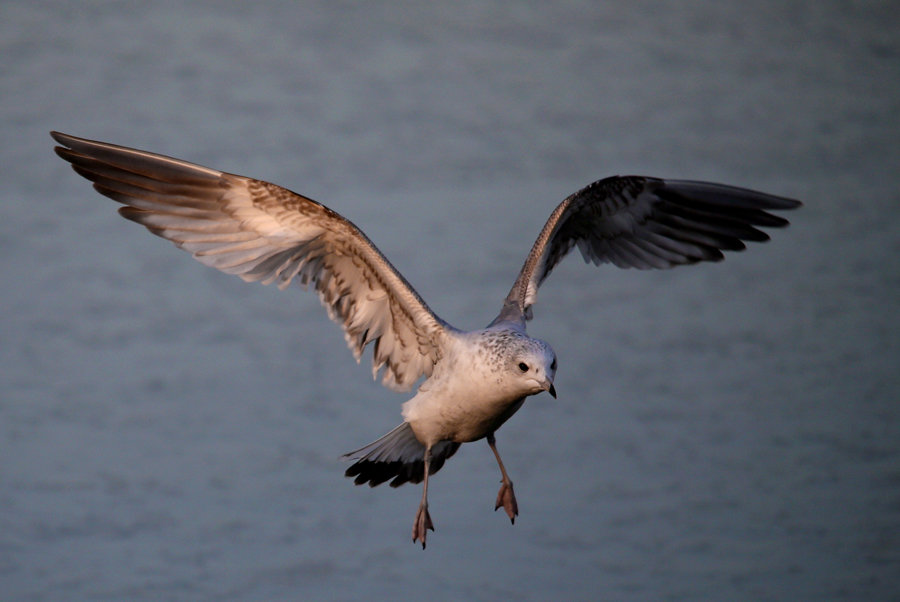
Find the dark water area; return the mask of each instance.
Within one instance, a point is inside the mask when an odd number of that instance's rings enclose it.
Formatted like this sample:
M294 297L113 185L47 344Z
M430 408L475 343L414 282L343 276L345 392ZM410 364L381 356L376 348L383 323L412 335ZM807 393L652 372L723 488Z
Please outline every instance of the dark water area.
M0 125L6 142L0 149L0 588L4 600L516 599L629 600L897 600L900 589L900 144L900 46L895 5L888 2L701 2L655 3L252 3L0 2ZM442 318L463 329L481 327L493 318L545 218L561 199L593 180L618 173L718 181L804 200L789 229L722 262L653 273L594 268L570 257L543 286L529 332L552 343L559 357L558 398L535 396L496 435L521 506L516 525L492 510L499 476L487 444L466 444L430 484L431 511L436 527L425 553L409 540L420 488L353 487L338 456L369 442L399 422L402 396L383 389L354 360L313 294L248 284L210 269L123 219L52 153L51 129L154 151L278 183L325 203L360 225Z

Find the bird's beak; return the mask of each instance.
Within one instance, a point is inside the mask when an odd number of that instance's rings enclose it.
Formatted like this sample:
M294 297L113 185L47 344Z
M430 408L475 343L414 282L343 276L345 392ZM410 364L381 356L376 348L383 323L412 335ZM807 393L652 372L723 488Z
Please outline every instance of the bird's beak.
M546 389L549 394L556 400L557 396L555 388L552 382L548 384L550 386Z

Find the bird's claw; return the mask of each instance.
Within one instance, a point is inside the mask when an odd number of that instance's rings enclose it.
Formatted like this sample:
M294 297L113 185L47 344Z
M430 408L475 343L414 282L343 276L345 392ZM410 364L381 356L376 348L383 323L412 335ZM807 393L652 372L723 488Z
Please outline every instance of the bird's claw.
M414 523L412 533L412 542L420 541L424 550L426 546L426 537L428 528L434 532L434 527L428 511L427 505L420 505Z
M518 507L513 488L513 484L511 481L507 481L502 484L497 496L495 507L495 511L502 506L513 524L518 513Z

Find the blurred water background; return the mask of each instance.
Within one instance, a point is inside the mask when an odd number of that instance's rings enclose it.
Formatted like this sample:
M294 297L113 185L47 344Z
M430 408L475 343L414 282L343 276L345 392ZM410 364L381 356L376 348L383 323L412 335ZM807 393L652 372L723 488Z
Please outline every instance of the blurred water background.
M900 589L900 320L900 46L897 3L828 1L546 2L32 2L0 1L0 129L0 270L0 591L4 600L518 599L525 600L897 600ZM559 355L558 400L535 396L498 434L498 444L515 483L522 513L515 526L492 509L499 475L485 443L466 445L432 483L431 508L437 529L424 553L408 537L420 489L354 488L338 458L396 425L403 396L380 388L353 360L313 294L250 285L207 268L122 218L51 152L50 129L152 150L281 184L327 204L362 227L442 317L462 329L483 326L494 316L537 232L557 201L596 178L627 173L719 181L801 199L807 204L772 241L719 263L656 273L587 268L573 257L543 287L530 332L551 342Z

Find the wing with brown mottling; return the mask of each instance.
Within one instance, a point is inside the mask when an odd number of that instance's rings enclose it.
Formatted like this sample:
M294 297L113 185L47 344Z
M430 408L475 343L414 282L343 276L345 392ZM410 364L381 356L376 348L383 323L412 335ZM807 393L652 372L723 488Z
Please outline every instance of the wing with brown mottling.
M192 254L199 262L250 281L273 283L284 289L295 278L304 286L312 282L331 318L342 326L349 346L358 362L365 347L373 342L373 377L384 367L382 383L393 389L408 390L420 377L430 375L442 352L445 337L451 328L436 316L403 277L355 225L323 205L281 187L269 183L218 171L157 154L52 132L53 138L62 145L54 150L78 172L93 183L98 192L125 205L119 213Z

